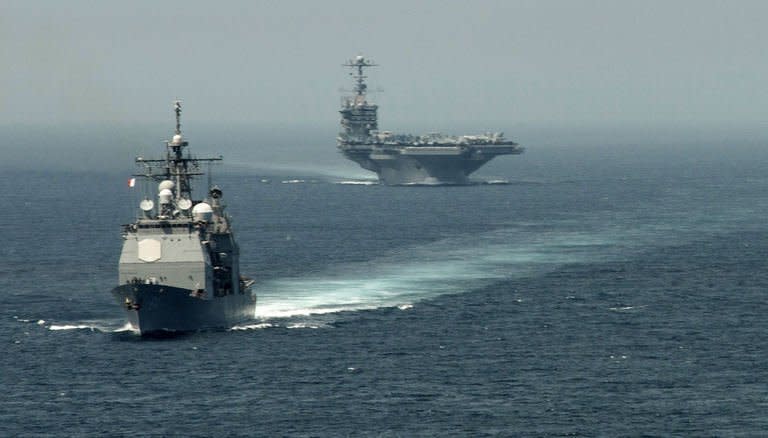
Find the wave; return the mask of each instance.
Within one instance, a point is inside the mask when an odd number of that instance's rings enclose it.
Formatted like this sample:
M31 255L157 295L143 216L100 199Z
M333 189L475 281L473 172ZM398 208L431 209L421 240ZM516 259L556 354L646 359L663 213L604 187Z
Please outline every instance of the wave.
M360 185L369 186L380 185L380 183L376 180L341 180L343 181L339 181L335 182L335 184L344 185Z
M237 325L229 329L232 331L242 331L255 330L271 328L276 327L276 324L262 322L261 323L245 324L241 325Z
M620 306L610 307L609 310L616 312L624 312L643 309L647 307L647 305L643 305L633 306L627 305L625 306Z
M43 319L26 319L15 317L18 322L28 324L34 324L50 331L75 331L79 330L104 333L115 333L131 331L136 331L129 323L125 323L121 320L89 321L76 321L58 322L54 323Z
M48 329L53 331L68 330L82 330L84 329L96 332L97 328L93 326L82 324L73 324L57 325L53 324L48 327Z
M95 332L104 333L138 332L128 323L124 323L121 321L117 320L115 321L93 321L73 322L54 324L50 324L47 328L51 331L61 331L84 330Z

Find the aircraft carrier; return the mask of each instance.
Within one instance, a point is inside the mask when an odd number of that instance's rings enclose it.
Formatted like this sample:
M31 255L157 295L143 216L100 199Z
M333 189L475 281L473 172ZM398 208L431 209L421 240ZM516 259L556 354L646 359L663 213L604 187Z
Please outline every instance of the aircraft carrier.
M381 182L387 185L464 185L473 183L468 176L496 156L522 153L524 149L513 141L505 139L503 133L453 136L436 133L424 135L396 134L378 129L377 104L368 103L364 69L378 65L360 55L342 65L351 69L354 82L353 94L343 97L340 113L342 130L337 139L337 147L344 156L358 163L362 168L375 172Z
M134 222L123 226L123 245L119 263L118 285L111 293L123 309L132 328L142 335L191 331L208 328L227 328L254 318L256 299L250 288L253 281L240 275L238 246L234 238L229 216L224 212L223 193L219 187L211 184L209 171L208 191L206 199L194 199L192 178L204 175L200 165L218 162L221 158L195 158L183 149L189 144L182 136L180 126L181 105L177 100L175 104L176 122L175 135L166 144L166 157L161 159L136 158L136 164L144 170L129 180L129 186L134 187L137 177L149 183L149 190L156 188L156 202L148 196L139 202L139 218Z

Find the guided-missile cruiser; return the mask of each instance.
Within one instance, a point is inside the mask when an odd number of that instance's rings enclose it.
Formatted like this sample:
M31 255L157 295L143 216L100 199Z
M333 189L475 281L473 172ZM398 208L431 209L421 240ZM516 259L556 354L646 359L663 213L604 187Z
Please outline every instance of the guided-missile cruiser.
M135 222L122 226L123 246L119 261L118 286L110 291L126 313L129 324L143 336L167 332L183 332L209 328L228 328L254 317L256 298L251 290L252 280L240 275L238 246L234 238L230 218L225 212L221 188L210 183L206 199L196 199L193 195L193 178L202 175L201 164L219 162L222 158L195 158L183 149L188 145L181 133L181 104L176 100L174 108L176 115L176 128L172 140L166 142L166 153L163 159L136 158L136 164L143 170L128 181L132 188L138 177L157 190L154 201L148 196L139 202L139 216Z
M521 154L525 150L515 142L505 139L502 133L491 133L480 135L470 135L452 136L436 133L424 135L396 134L378 129L377 104L368 103L364 69L378 65L360 55L342 65L351 69L354 82L353 94L343 97L340 113L342 130L337 137L337 147L344 156L358 163L362 168L375 172L382 183L389 185L461 185L472 184L468 176L497 155Z

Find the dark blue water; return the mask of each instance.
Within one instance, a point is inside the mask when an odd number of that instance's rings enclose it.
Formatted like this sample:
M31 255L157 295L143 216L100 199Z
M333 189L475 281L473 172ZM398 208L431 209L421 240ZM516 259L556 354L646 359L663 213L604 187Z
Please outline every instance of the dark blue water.
M511 184L464 187L408 188L338 184L343 179L290 173L265 175L257 172L226 171L219 176L243 251L243 271L258 278L259 307L253 322L227 330L203 332L167 339L142 339L124 329L121 310L107 293L116 281L121 224L132 220L136 195L126 190L124 173L5 171L0 177L3 194L0 255L1 435L244 436L756 436L768 430L766 343L768 304L767 151L729 145L654 148L529 149L525 156L499 158L486 172L509 179Z

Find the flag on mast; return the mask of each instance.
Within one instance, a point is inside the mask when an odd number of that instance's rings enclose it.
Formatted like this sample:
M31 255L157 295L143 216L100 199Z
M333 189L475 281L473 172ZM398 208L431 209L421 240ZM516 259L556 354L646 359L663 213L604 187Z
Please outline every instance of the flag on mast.
M135 186L136 178L134 177L135 178L130 178L128 181L128 186L132 188L133 187Z

